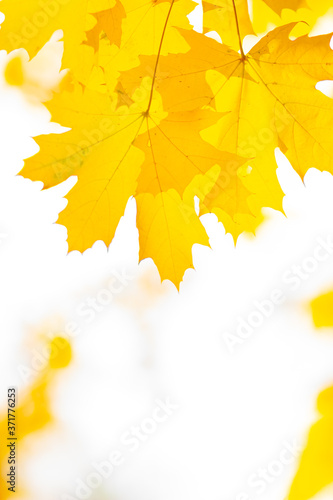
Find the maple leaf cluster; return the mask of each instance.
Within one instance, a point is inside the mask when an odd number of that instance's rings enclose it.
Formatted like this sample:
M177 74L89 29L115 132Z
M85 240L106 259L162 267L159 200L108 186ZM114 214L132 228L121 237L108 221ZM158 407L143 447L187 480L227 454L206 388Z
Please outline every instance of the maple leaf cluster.
M64 45L62 68L69 70L58 92L47 104L52 120L71 130L64 133L44 135L35 139L41 150L26 161L22 173L23 177L44 182L44 188L52 187L74 175L79 179L67 196L68 204L57 221L67 227L69 250L85 251L99 239L110 245L130 197L136 198L141 260L150 256L157 265L162 279L169 279L178 286L186 269L192 266L192 248L195 243L208 245L208 237L199 217L203 214L214 213L236 240L243 231L253 231L262 219L261 208L266 207L282 210L283 194L276 175L275 149L279 147L302 178L310 167L333 172L333 101L315 88L319 81L332 79L333 52L330 47L331 34L312 37L304 34L330 6L330 0L253 0L250 14L247 0L203 0L203 33L195 32L187 17L198 4L189 0L1 0L0 9L6 15L0 31L0 46L8 51L18 48L25 48L33 58L57 30L62 30ZM266 33L246 54L244 48L245 36ZM213 30L221 37L220 42L205 35ZM195 207L195 197L199 198L199 212ZM267 33L267 26L276 27Z

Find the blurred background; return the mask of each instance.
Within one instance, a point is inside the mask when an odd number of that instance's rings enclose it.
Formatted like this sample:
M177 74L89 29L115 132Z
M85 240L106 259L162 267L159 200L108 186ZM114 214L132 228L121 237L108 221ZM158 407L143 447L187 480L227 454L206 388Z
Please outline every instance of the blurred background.
M254 500L284 500L289 490L311 425L318 419L316 400L319 393L333 383L333 329L316 330L311 315L310 300L333 288L333 177L311 169L302 182L280 151L276 151L279 178L286 196L284 202L285 215L268 209L256 236L242 235L236 245L213 214L201 218L210 236L211 249L195 246L193 252L196 271L187 270L179 293L170 282L162 282L151 259L138 264L138 236L135 224L136 206L131 199L109 250L100 241L82 255L75 251L67 256L66 229L54 223L67 202L63 197L75 183L75 177L54 188L42 192L42 184L17 177L25 158L38 151L32 137L56 129L40 102L47 99L59 78L61 47L59 32L34 60L8 64L13 56L0 51L0 331L0 430L4 424L7 390L11 386L18 387L19 423L17 499L32 500L80 499L105 500ZM332 31L333 21L329 16L320 22L320 30ZM325 489L314 498L321 500L333 498L333 488ZM322 91L331 92L327 84Z

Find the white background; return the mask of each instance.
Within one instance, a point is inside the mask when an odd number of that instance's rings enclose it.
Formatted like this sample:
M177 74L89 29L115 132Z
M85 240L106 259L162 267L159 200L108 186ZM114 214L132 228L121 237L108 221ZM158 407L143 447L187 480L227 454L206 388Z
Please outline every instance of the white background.
M258 229L256 237L241 236L235 249L232 239L213 215L203 217L212 248L194 247L195 270L187 271L179 294L169 282L160 283L156 268L150 260L138 265L138 240L135 225L135 203L131 199L109 251L99 241L83 255L75 252L67 256L66 229L55 224L58 214L65 207L64 195L73 181L43 192L42 185L16 176L23 164L23 159L37 151L31 136L48 130L48 112L18 91L1 82L0 105L0 230L2 234L0 250L0 395L4 402L8 385L18 385L23 393L26 385L19 373L19 365L30 366L39 332L60 332L69 321L80 322L81 332L73 342L74 361L69 369L60 374L53 388L53 408L58 424L46 432L34 435L29 442L29 452L21 454L20 476L29 486L35 500L61 499L63 492L73 494L77 478L85 479L92 470L91 462L105 460L113 449L119 449L121 433L150 416L156 405L155 399L168 397L180 407L134 454L127 452L125 461L91 498L117 500L246 500L239 493L246 492L250 499L283 500L298 464L296 459L259 495L247 483L249 476L278 458L286 442L304 445L309 426L316 419L315 404L318 393L333 382L333 332L319 332L313 328L308 302L333 286L333 256L321 263L295 291L284 280L285 273L312 256L319 237L333 236L333 177L313 170L306 175L304 184L278 151L279 178L286 194L284 208L286 216L267 209L267 221ZM225 332L235 333L240 318L246 319L256 308L253 302L267 299L275 287L282 290L287 299L245 342L230 353L224 339ZM122 293L89 324L77 316L77 309L89 297L96 297L115 270L131 273L133 277ZM1 66L5 64L6 54L1 52ZM317 498L323 500L330 496L324 492Z

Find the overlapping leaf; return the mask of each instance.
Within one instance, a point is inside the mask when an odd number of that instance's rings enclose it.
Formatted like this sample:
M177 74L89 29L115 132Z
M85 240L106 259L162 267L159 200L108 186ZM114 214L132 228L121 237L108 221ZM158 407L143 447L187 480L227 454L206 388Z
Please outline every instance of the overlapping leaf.
M204 13L203 22L205 32L213 31L218 33L224 43L238 51L246 36L265 33L269 27L276 26L301 21L307 24L300 24L297 28L297 35L303 34L314 27L319 17L324 15L331 8L331 2L328 0L315 1L317 0L252 0L250 3L249 0L203 0L202 4Z
M207 77L214 91L216 107L218 111L224 114L217 124L208 130L206 137L217 146L243 156L253 158L249 164L251 172L244 180L246 187L255 194L251 201L258 206L270 206L280 209L282 197L276 178L276 164L274 156L274 149L280 146L298 173L303 177L308 169L312 167L332 172L333 145L330 132L333 108L333 101L315 88L317 81L332 78L333 51L329 48L330 35L311 38L304 36L292 41L287 37L295 24L291 24L274 30L265 37L245 56L239 55L237 73L228 78L224 75L211 74ZM222 208L217 198L208 197L205 201L207 209Z
M176 109L180 106L192 107L200 104L214 106L223 115L204 135L205 139L220 148L246 158L253 158L248 164L251 173L244 177L244 184L253 194L251 201L254 214L257 207L268 206L281 209L282 193L276 177L275 147L280 146L302 178L310 167L332 171L333 143L331 139L330 126L333 108L332 100L324 95L315 88L318 81L332 78L333 53L329 47L330 35L311 38L304 36L291 41L288 36L296 24L291 24L274 30L265 37L245 56L219 43L192 33L184 36L192 48L187 54L179 56L177 60L172 56L160 59L160 76L156 84L166 109ZM144 78L151 59L142 57L140 66L122 75L119 81L128 94ZM202 213L213 211L219 214L226 209L225 196L226 182L221 182L222 189L206 195L203 200ZM223 172L223 181L229 177ZM241 204L243 199L233 198Z

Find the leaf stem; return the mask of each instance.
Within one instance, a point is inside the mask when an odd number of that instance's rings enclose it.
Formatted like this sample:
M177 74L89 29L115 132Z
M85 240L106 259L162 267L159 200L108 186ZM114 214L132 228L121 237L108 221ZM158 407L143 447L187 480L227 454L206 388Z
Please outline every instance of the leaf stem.
M240 49L241 54L243 59L247 58L246 57L243 50L242 41L241 37L239 24L237 12L236 7L235 0L232 0L234 12L236 24L237 31L239 43Z
M155 66L154 71L150 96L148 105L146 113L148 115L151 105L153 96L155 80L156 80L158 66L162 48L163 43L168 23L171 13L175 0L172 0L171 3L165 23L163 30L159 47Z

